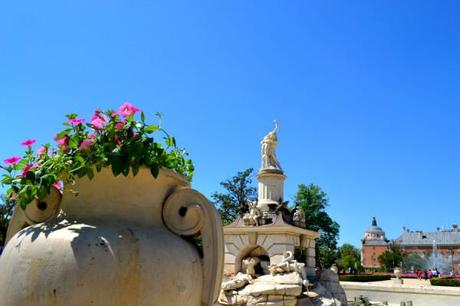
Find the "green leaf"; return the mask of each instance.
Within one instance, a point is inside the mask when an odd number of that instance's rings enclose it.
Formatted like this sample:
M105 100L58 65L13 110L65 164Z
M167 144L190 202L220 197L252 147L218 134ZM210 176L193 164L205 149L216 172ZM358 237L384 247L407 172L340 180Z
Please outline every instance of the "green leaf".
M92 168L90 167L88 167L86 171L86 173L90 180L92 180L94 176L94 172Z
M136 176L139 171L140 167L139 163L137 162L135 162L132 166L133 175Z
M123 165L121 159L119 157L115 157L112 161L112 174L113 172L114 176L118 176L121 173L123 169Z
M71 114L67 114L66 117L69 119L73 119L77 118L78 114L74 113L69 113Z
M129 175L129 171L130 167L128 163L125 163L124 167L122 168L122 172L124 176L128 176Z
M150 171L151 169L151 175L152 173L153 177L157 178L159 173L159 165L157 163L153 163L151 166Z
M55 138L57 139L55 140L59 140L63 138L67 135L73 130L71 129L66 129L57 134Z
M145 121L145 116L144 112L141 112L140 118L141 116L141 122L144 123Z
M74 148L74 149L78 148L79 144L78 139L77 141L76 137L71 137L69 140L69 146L70 148Z
M165 138L165 142L168 147L176 147L176 141L174 137L169 136Z
M144 129L145 133L152 133L161 129L160 128L158 125L153 124L151 125L145 126Z

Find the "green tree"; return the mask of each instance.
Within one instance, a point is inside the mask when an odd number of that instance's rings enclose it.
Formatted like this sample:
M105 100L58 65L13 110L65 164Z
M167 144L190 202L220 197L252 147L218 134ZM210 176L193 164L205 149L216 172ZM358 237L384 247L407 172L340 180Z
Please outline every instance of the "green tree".
M253 168L250 168L238 173L230 179L220 182L220 185L225 189L224 193L215 192L211 196L221 216L222 221L224 225L231 223L238 215L248 211L248 201L252 201L256 200L256 188L252 186Z
M392 271L395 267L400 266L404 258L404 256L400 249L399 245L393 242L389 244L389 249L383 253L377 258L383 269L388 272Z
M296 206L302 207L305 213L306 219L306 228L320 233L320 237L316 240L316 255L317 265L324 267L329 267L337 260L337 242L339 231L339 226L337 222L333 221L325 210L329 203L328 202L327 194L318 186L313 184L308 185L300 184L294 200Z
M10 202L5 196L0 196L0 246L3 246L5 243L7 231L10 219L12 215L14 209L14 205L11 200Z
M361 265L360 261L361 259L360 252L357 248L350 244L343 244L338 250L338 258L336 262L339 268L344 269L352 268L357 270L361 270Z

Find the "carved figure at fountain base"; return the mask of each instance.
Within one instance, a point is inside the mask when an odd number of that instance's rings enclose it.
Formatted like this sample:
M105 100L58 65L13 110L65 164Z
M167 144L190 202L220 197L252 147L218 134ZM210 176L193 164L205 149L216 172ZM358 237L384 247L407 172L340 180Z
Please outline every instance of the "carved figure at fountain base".
M293 253L288 251L284 254L282 262L277 264L273 264L268 267L269 274L259 275L255 274L254 266L261 261L256 259L258 257L249 257L242 260L245 262L247 274L241 272L227 281L223 283L221 293L219 299L219 305L238 306L261 306L265 305L276 306L297 306L301 305L308 306L346 306L346 299L341 294L336 286L340 287L337 276L332 270L327 270L320 274L320 281L312 284L306 279L305 269L305 265L293 259Z

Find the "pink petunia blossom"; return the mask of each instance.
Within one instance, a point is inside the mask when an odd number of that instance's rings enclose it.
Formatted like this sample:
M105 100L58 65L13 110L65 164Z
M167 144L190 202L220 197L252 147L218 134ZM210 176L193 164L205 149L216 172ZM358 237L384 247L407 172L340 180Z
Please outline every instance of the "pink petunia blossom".
M95 141L94 138L88 138L90 139L85 139L80 143L79 150L84 151L89 149L94 142Z
M101 116L101 111L97 109L91 119L91 123L98 129L102 129L108 121L108 120L107 116L103 114Z
M53 184L53 185L56 189L61 190L63 189L63 182L61 181L59 181Z
M62 138L58 140L57 141L57 145L60 146L67 147L69 143L69 138L67 135Z
M39 148L37 151L37 156L42 157L40 156L49 155L49 152L47 148L43 146L44 147Z
M21 175L24 177L25 177L30 170L37 165L33 163L29 163L31 164L26 165L23 170Z
M116 122L114 127L116 128L114 129L121 130L123 129L126 122L125 120L121 120L123 121Z
M9 198L9 200L13 201L16 200L17 196L17 194L16 193L12 193Z
M69 119L68 122L69 123L73 125L74 126L76 126L84 123L85 121L85 119L73 118L74 119Z
M23 146L31 146L36 143L35 139L28 139L20 144Z
M100 117L98 116L93 116L91 120L91 123L98 129L102 129L106 123L107 122Z
M120 115L124 117L128 117L135 114L135 113L140 112L140 109L139 109L135 107L131 104L129 102L125 102L121 107L120 105L119 111Z
M4 162L7 164L13 165L17 163L21 160L21 157L17 156L13 156L13 157L5 159Z

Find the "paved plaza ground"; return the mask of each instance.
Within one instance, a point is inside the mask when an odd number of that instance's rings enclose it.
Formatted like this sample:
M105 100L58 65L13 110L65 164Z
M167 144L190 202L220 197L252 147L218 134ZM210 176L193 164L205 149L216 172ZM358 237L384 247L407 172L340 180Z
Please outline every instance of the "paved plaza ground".
M398 305L403 301L413 301L413 306L447 306L460 305L460 287L432 286L429 280L408 279L404 279L404 284L395 284L393 279L389 280L372 282L340 282L344 288L348 298L350 300L361 295L365 296L375 301L388 301L390 305Z

